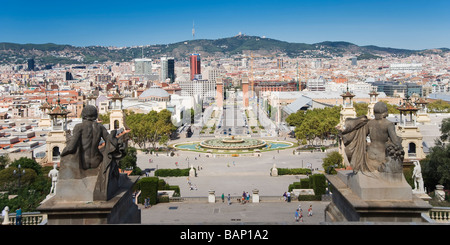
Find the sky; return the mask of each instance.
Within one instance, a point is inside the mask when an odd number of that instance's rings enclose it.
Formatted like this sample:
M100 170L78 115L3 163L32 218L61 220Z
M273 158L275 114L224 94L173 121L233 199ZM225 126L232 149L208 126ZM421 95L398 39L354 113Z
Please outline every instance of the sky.
M382 47L413 49L417 50L443 47L450 48L450 0L318 0L314 1L294 0L271 1L267 0L251 0L203 1L161 0L157 1L145 0L120 1L116 0L80 0L72 1L0 0L0 42L27 43L46 43L67 44L77 46L89 46L96 45L117 47L174 43L193 39L192 30L195 24L195 39L217 39L235 36L239 33L270 38L289 42L310 44L325 41L345 41L360 45L374 45Z

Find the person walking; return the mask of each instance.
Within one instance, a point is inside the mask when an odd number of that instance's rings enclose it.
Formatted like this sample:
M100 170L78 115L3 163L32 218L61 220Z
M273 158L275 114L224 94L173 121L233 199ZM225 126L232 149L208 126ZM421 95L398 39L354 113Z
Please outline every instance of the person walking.
M224 194L223 192L221 197L223 204L224 202Z
M312 203L308 209L308 216L312 216L313 214L312 207Z
M231 205L231 198L229 193L227 197L228 205Z
M298 209L296 209L295 214L295 221L298 222L299 220L299 214Z

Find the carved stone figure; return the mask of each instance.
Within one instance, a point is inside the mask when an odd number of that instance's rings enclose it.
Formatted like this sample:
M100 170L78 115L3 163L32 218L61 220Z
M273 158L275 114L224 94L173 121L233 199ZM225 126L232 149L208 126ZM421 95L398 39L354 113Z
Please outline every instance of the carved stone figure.
M54 164L53 167L53 169L49 171L48 177L50 177L52 181L51 189L50 190L50 194L55 193L56 193L56 184L58 179L58 175L59 171L55 168L57 168L57 164Z
M366 173L371 172L379 172L402 173L402 164L404 153L401 143L401 138L396 135L394 124L386 119L388 112L386 104L382 102L377 102L374 107L374 113L375 119L369 119L365 116L354 118L348 118L345 123L345 127L340 133L340 138L345 147L345 153L354 171ZM370 142L366 139L369 138Z
M424 186L424 184L421 171L421 167L419 161L415 160L413 162L415 166L413 170L413 174L412 175L414 183L414 187L413 192L418 193L425 193Z
M61 165L58 183L65 189L63 193L59 193L65 199L71 198L71 194L75 199L82 200L108 200L119 187L119 177L118 162L124 155L125 145L121 138L117 138L117 131L113 130L110 135L104 126L96 121L98 115L96 106L88 105L82 110L82 123L75 125L73 133L61 154ZM104 143L103 147L99 147L103 139Z

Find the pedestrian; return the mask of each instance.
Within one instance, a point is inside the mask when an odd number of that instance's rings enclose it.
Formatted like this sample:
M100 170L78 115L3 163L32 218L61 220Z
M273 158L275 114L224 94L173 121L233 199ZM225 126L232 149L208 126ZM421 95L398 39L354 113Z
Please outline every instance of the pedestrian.
M22 225L22 211L20 205L16 211L16 225Z
M250 196L248 192L246 192L246 202L249 202Z
M302 223L303 221L303 215L301 210L299 213L299 218Z
M308 216L312 216L313 214L312 208L312 204L311 204L308 210Z
M224 202L224 194L223 192L221 197L223 204Z
M290 192L287 192L287 199L288 201L286 202L290 202L291 201L291 197Z
M283 195L284 201L287 201L287 195L285 191Z
M298 222L299 220L299 212L298 211L300 210L296 209L295 214L295 221Z
M228 205L231 205L231 198L229 193L227 197Z

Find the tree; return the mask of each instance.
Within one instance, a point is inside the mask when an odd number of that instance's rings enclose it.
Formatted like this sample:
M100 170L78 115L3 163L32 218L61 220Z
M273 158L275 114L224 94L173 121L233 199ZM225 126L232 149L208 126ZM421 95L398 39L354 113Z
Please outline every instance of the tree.
M110 116L111 112L108 112L104 114L99 114L98 117L99 120L102 121L102 124L109 124L110 122Z
M450 103L447 102L442 100L437 100L432 102L427 105L428 111L428 112L433 113L446 113L450 112Z
M353 104L356 112L356 116L358 117L360 116L367 115L368 111L368 104L366 103L355 103Z
M428 191L429 192L433 191L438 183L439 184L443 185L445 189L450 189L450 145L442 142L448 140L450 131L450 119L447 118L442 121L441 132L441 137L436 140L436 145L430 149L430 153L426 157L426 158L420 161L421 165L424 184Z
M316 109L304 111L300 110L290 115L286 118L286 122L290 125L295 127L294 133L296 137L299 142L305 140L309 141L309 144L313 144L314 140L318 138L322 141L323 139L328 138L333 134L337 133L335 126L339 123L339 119L340 107L335 106L330 108Z
M343 159L342 155L339 152L335 151L331 151L333 152L328 152L325 158L323 158L323 162L322 166L325 171L330 174L334 174L336 173L335 168L338 167L343 167Z
M440 140L444 142L450 139L450 118L446 118L442 120L441 127L440 129L441 133Z
M31 159L26 157L22 157L16 160L11 163L10 167L15 167L17 168L20 164L21 168L29 168L34 170L37 174L41 174L42 172L42 166L39 164L33 159Z
M137 152L136 148L132 147L127 147L125 150L125 155L119 162L119 168L122 169L131 168L135 168L137 164Z
M155 149L157 143L161 141L161 137L165 136L170 140L170 136L176 129L171 120L172 113L167 110L163 110L159 112L151 111L147 114L139 113L132 113L126 114L125 120L131 131L130 131L129 135L132 141L139 145L138 146L145 149L146 143L150 143Z

